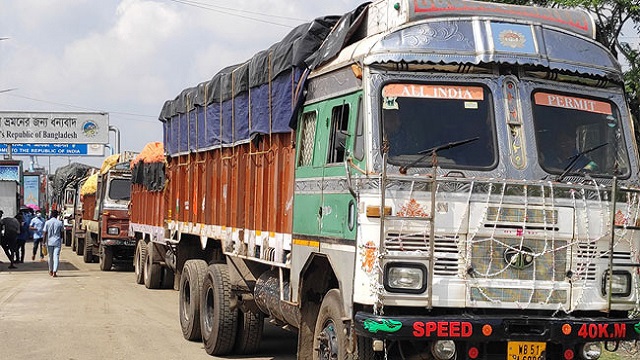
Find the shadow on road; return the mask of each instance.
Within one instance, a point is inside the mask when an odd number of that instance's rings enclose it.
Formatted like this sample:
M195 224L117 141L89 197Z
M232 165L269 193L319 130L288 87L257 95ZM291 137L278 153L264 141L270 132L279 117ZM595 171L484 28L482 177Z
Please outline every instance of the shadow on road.
M36 271L48 272L48 263L45 261L38 261L40 260L32 261L28 260L23 263L20 263L13 265L17 268L11 269L8 268L10 264L7 259L0 261L0 273L5 273L3 272L12 273ZM77 267L70 263L65 261L61 261L59 265L59 271L70 271L79 270Z

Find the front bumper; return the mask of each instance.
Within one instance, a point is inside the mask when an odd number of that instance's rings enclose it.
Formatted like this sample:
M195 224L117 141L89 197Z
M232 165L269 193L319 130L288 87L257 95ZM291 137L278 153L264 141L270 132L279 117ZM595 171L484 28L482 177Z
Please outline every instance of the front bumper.
M126 238L128 239L119 239L103 238L102 241L102 245L105 246L118 246L135 247L137 243L138 242L134 239Z
M586 318L566 317L568 318L521 316L478 316L470 315L448 316L379 316L364 312L358 312L355 317L355 328L358 335L383 340L431 341L449 339L457 341L480 342L529 341L548 342L567 345L596 341L630 341L640 339L640 319L621 318L617 319L600 317L596 318Z

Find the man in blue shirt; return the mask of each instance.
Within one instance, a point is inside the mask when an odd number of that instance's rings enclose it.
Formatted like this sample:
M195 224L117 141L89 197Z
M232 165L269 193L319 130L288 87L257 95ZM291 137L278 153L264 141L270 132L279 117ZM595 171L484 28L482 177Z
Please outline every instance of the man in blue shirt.
M30 229L32 232L34 245L32 255L32 260L35 260L35 258L38 248L40 248L40 261L44 261L44 257L42 249L42 246L45 246L45 244L41 244L43 236L43 230L45 222L42 218L42 215L40 211L37 211L35 217L31 220L30 225Z
M49 268L49 276L57 277L57 269L58 269L60 253L62 244L62 240L64 225L62 221L58 218L59 212L56 210L52 210L50 219L45 222L43 231L44 237L44 242L47 246L49 258L48 266Z

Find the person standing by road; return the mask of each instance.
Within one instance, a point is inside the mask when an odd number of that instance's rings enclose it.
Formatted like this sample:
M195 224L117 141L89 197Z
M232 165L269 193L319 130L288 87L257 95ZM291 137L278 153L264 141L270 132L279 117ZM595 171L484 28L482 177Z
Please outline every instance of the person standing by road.
M56 210L52 210L50 219L45 222L43 232L44 238L44 242L47 246L49 259L48 266L49 264L49 275L53 277L57 277L57 271L59 264L59 260L62 243L62 234L64 227L63 222L58 218L59 212Z
M24 263L25 251L25 245L29 235L28 225L25 224L24 212L18 212L15 217L18 221L20 225L20 231L17 237L17 242L15 258L15 263Z
M42 215L40 211L37 211L35 217L31 220L30 225L30 229L33 233L33 245L34 243L32 254L32 260L35 260L35 258L38 248L40 248L40 261L44 261L44 257L42 247L46 245L42 242L43 236L43 230L45 222L42 218Z
M11 263L9 267L10 269L15 268L14 264L17 262L16 260L17 238L20 231L20 222L14 217L3 217L0 221L0 226L2 230L2 245L8 258L9 258Z

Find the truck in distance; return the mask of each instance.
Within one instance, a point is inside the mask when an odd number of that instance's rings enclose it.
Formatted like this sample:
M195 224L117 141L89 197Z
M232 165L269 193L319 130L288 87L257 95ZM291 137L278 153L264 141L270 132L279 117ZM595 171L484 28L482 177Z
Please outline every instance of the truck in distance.
M81 187L82 216L81 225L82 230L78 234L84 236L83 242L84 246L82 252L83 260L88 263L98 260L102 271L110 271L115 261L130 265L133 258L136 243L128 237L130 189L131 173L128 162L136 155L132 152L125 152L106 158L100 171L88 177Z

